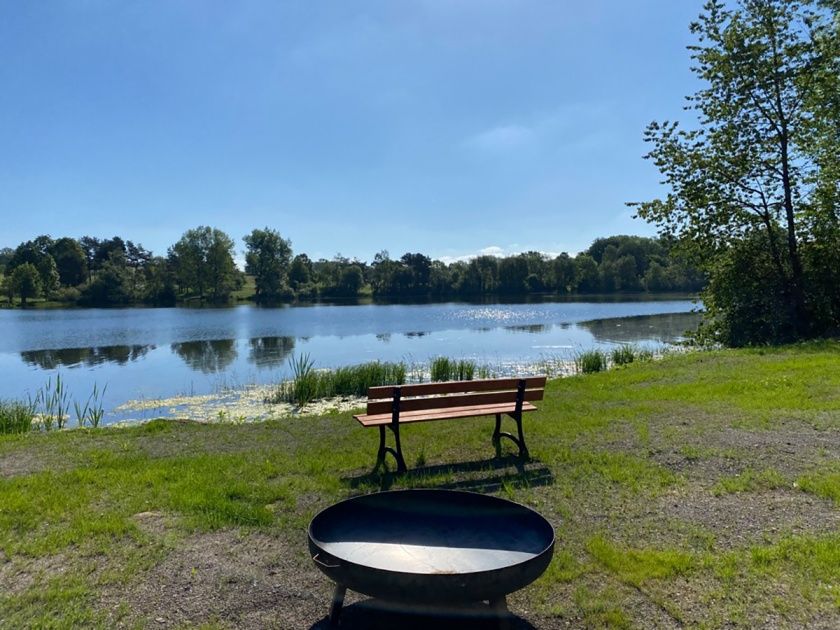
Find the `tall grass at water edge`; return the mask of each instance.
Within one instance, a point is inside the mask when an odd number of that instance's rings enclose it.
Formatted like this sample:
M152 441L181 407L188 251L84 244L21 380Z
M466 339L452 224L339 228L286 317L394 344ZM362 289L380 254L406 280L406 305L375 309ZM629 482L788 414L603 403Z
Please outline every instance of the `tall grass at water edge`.
M440 356L432 359L430 369L430 375L431 381L436 382L455 380L473 380L477 370L477 366L475 362L470 360L458 360Z
M35 414L32 404L13 400L0 400L0 434L26 433L31 430Z
M439 356L432 359L427 370L420 365L412 365L410 369L404 362L392 363L378 361L328 370L316 369L315 364L307 353L289 360L292 376L291 380L280 383L266 399L266 403L290 403L300 407L319 399L347 396L364 397L370 387L389 385L399 385L409 382L464 380L492 378L505 375L502 366L497 369L468 360ZM574 368L571 373L585 374L607 370L610 366L619 366L653 358L653 352L626 344L613 349L610 353L600 350L592 350L579 353L574 358ZM568 362L557 358L550 360L545 359L523 370L549 375L554 377L570 373L563 368Z
M604 371L611 367L625 366L637 361L648 361L654 359L654 353L650 349L637 347L629 344L623 344L614 348L609 352L596 349L578 353L574 358L575 372L581 374L586 374Z
M317 370L313 361L307 353L289 360L293 379L280 384L267 401L273 403L286 402L302 406L316 399L329 398L340 396L366 396L370 387L386 385L399 385L406 382L407 370L405 363L371 362L358 365L341 367L333 370Z

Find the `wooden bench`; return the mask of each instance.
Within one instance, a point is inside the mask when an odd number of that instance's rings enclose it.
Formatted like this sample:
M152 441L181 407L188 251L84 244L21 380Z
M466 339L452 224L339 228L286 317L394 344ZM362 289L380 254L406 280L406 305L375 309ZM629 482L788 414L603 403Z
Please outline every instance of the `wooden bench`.
M400 425L415 422L423 422L495 415L496 422L492 440L497 456L501 456L501 438L505 437L517 444L521 458L529 457L522 426L522 413L537 410L532 401L543 400L546 377L513 378L442 382L396 386L373 387L368 390L367 413L353 416L365 427L379 427L380 439L375 471L383 464L387 453L391 453L396 461L399 473L407 470L402 452L400 438ZM502 415L508 415L517 423L517 436L501 431ZM395 448L386 445L386 426L394 435Z

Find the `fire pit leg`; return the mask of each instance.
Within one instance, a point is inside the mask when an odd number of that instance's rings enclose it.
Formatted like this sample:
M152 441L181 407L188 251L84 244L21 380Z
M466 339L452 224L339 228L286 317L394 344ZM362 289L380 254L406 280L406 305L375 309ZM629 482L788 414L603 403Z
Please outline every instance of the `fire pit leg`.
M339 617L342 609L343 603L347 588L341 584L336 584L329 614L329 622L331 626L337 626L339 621Z
M510 626L509 611L507 606L506 597L504 596L494 600L490 600L489 604L491 609L495 612L499 630L509 630Z

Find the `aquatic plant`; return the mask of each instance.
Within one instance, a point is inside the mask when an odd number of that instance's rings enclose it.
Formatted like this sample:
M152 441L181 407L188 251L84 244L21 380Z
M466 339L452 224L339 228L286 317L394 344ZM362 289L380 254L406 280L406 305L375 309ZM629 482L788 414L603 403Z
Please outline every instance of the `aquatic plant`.
M574 359L576 372L585 374L599 372L603 371L607 369L607 356L603 351L597 350L589 350L577 354Z
M40 411L39 416L43 428L48 431L55 427L63 429L69 417L70 402L68 393L60 372L56 374L54 382L51 377L45 386L39 390L34 399L34 408Z
M0 400L0 434L25 433L31 430L32 425L35 413L34 408L31 402L25 402L14 400Z
M267 402L286 402L301 406L317 399L345 396L366 396L369 388L384 385L398 385L406 382L407 368L404 363L374 362L342 367L332 370L316 370L313 362L307 354L289 360L292 375L292 379L279 385L273 394L268 398Z
M99 391L98 385L94 382L93 390L83 407L76 400L73 403L78 425L83 428L86 424L92 428L98 428L104 413L104 409L102 401L107 389L107 384Z
M614 348L611 352L611 357L613 365L618 366L632 364L636 358L636 350L633 345L624 344Z
M430 376L432 381L436 382L454 380L473 380L476 372L477 366L475 362L470 360L459 360L441 356L432 359L430 367Z

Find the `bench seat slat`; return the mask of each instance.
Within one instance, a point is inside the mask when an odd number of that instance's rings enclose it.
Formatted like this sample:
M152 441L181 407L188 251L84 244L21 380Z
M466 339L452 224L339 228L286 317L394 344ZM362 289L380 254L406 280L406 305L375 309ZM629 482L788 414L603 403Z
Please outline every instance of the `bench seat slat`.
M404 413L430 409L440 409L460 407L471 407L483 405L514 404L517 397L516 390L482 393L458 394L444 396L438 396L423 398L404 398L399 401L399 407L401 418ZM375 415L383 413L392 413L392 401L380 401L369 401L366 410L368 415ZM543 399L544 389L529 389L524 392L524 401L538 401Z
M506 390L516 390L520 379L516 378L507 378L505 379L483 379L468 381L452 381L416 384L402 385L400 388L402 397L423 396L439 394L444 394ZM395 386L378 386L369 388L367 397L371 400L377 400L394 398ZM525 377L526 389L544 388L547 380L545 376Z
M423 410L408 412L401 412L399 418L400 424L428 421L451 419L513 413L516 409L515 403L506 403L504 404L455 407L444 409ZM391 413L381 413L379 414L360 414L352 416L365 427L387 425L391 423L392 419ZM522 408L523 412L535 411L537 407L525 401Z

